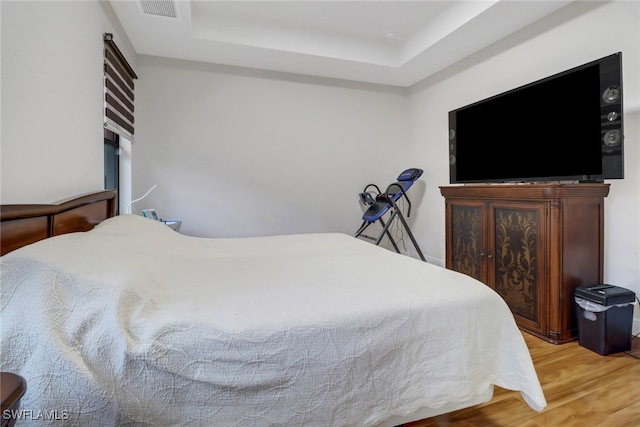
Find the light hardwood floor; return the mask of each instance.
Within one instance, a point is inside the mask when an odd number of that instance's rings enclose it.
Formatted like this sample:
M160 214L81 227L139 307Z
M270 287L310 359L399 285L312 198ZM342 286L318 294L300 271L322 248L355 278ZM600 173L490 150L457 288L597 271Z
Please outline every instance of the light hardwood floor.
M640 427L640 360L631 356L640 357L640 338L633 339L630 354L620 353L603 356L579 346L577 341L559 345L554 345L523 332L547 401L547 407L539 414L528 407L519 393L495 387L493 399L488 403L448 414L407 424L404 427L458 426L542 427L555 426L570 427L574 426L587 427Z

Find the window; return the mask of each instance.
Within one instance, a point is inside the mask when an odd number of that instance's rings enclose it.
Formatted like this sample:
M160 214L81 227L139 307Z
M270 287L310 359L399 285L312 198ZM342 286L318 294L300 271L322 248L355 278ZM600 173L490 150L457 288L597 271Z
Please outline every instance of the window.
M119 191L120 169L120 158L119 135L107 129L104 129L104 189L114 189ZM116 214L119 214L119 197L116 201Z
M104 66L105 110L105 127L112 127L114 132L124 135L132 139L134 134L134 79L138 79L135 73L113 41L113 36L110 34L104 34L105 45Z
M116 205L116 213L120 212L118 207L127 205L131 198L131 145L134 133L134 80L137 76L113 40L113 35L106 33L104 37L104 189L115 189L118 193L118 201Z

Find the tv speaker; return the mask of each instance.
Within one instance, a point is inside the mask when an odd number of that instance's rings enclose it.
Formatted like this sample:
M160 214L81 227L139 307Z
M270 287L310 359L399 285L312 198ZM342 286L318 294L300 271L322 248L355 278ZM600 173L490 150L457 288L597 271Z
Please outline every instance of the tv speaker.
M454 183L454 179L457 175L456 143L456 116L455 112L451 111L450 110L448 119L449 119L448 143L449 149L449 167L450 183Z
M604 145L608 147L615 147L619 145L620 145L622 138L620 129L610 129L612 130L607 130L604 135L603 140Z
M449 163L450 165L454 165L456 161L455 152L455 137L456 133L455 130L451 129L449 131Z
M608 104L616 103L620 98L621 94L619 86L615 85L612 85L605 89L603 93L603 101Z
M622 68L622 54L618 53L605 58L600 62L601 124L602 175L603 179L624 179L624 166L623 101Z

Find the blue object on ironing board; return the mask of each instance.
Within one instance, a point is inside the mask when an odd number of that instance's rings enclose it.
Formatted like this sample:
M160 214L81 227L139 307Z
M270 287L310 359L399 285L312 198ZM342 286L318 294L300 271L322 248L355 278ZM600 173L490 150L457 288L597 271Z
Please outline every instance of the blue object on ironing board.
M408 203L407 216L410 216L411 204L406 192L423 173L422 169L412 168L404 171L399 175L396 182L389 185L383 194L375 184L370 184L366 186L363 193L360 193L361 200L370 206L363 214L363 223L356 233L354 237L363 237L375 241L377 246L386 234L397 253L401 253L388 230L394 219L399 219L406 230L420 257L424 261L426 261L400 210L396 204L397 201L404 197ZM379 236L375 237L368 236L363 234L365 229L378 220L384 229ZM374 199L366 190L370 187L373 187L379 192ZM391 215L389 221L385 224L383 216L391 210Z

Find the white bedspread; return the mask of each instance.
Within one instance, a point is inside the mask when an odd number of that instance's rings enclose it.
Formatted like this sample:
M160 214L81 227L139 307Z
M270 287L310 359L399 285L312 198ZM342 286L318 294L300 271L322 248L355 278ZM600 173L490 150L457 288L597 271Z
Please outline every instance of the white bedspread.
M421 408L438 408L483 394L494 385L521 391L527 403L537 411L546 405L527 347L504 301L486 286L466 276L401 255L342 234L319 234L233 239L201 239L178 234L160 223L126 214L106 221L90 232L59 236L15 251L1 258L1 370L20 373L29 383L21 408L32 412L24 421L42 425L51 417L53 424L98 425L314 426L364 426L380 424L392 416L406 416Z

